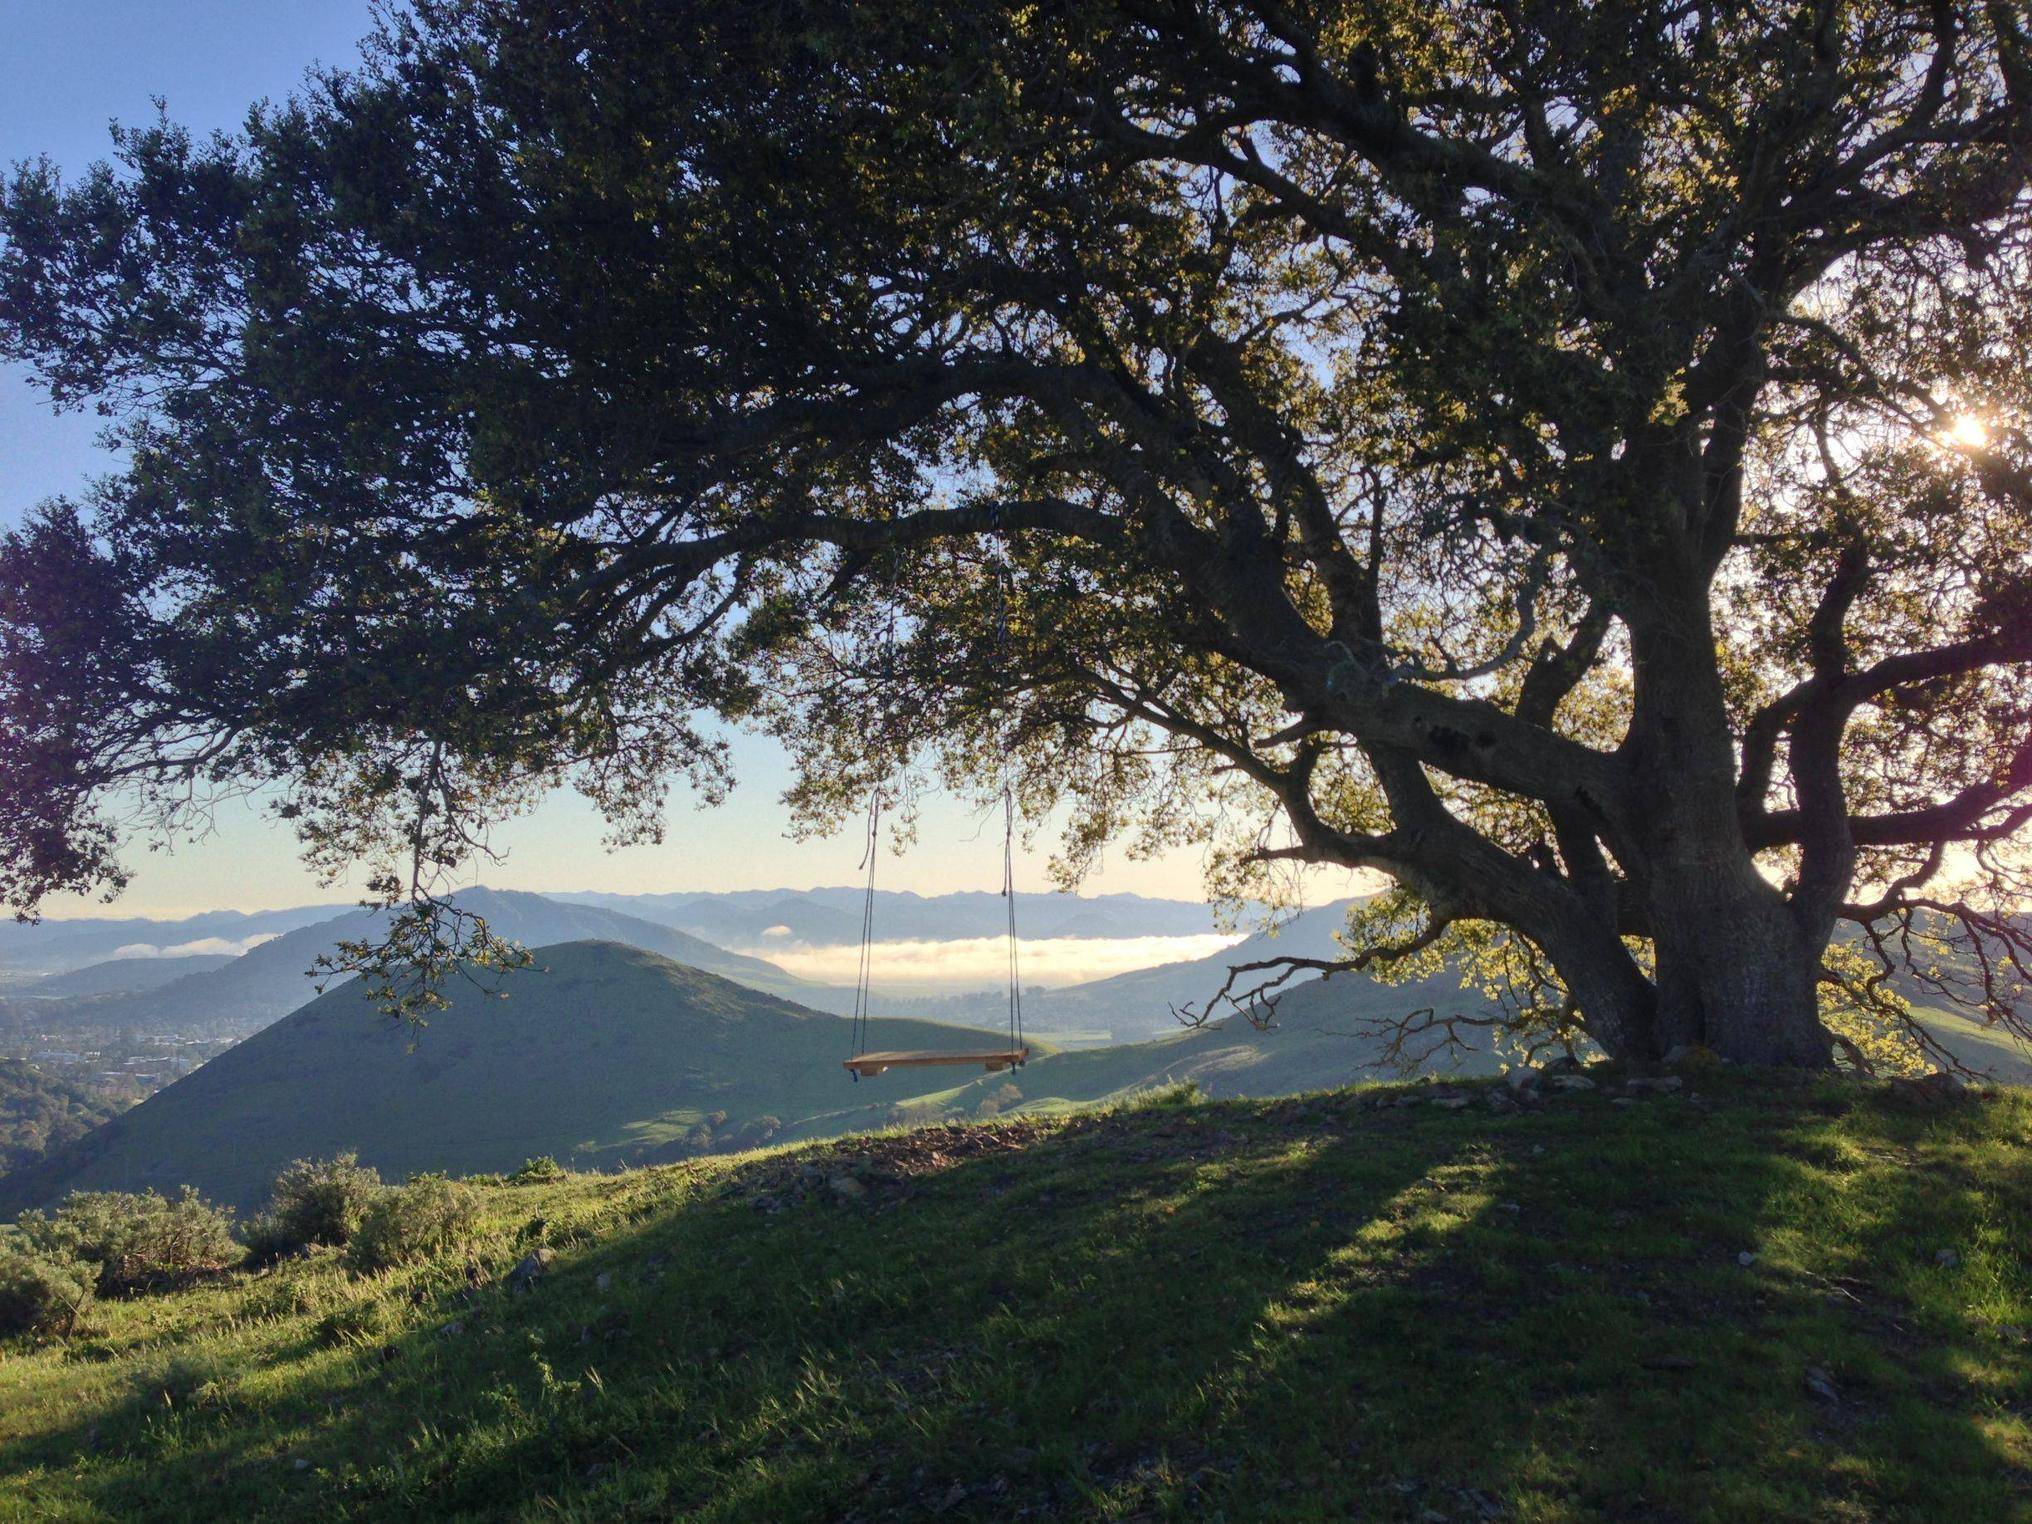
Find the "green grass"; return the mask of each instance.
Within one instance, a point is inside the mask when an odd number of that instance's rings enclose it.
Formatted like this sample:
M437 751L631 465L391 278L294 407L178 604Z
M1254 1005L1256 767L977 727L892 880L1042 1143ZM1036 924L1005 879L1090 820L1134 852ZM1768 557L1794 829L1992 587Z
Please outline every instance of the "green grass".
M173 1295L101 1305L89 1337L0 1356L0 1515L52 1517L976 1518L1978 1520L2032 1518L2032 1099L2017 1093L1937 1111L1905 1112L1872 1087L1721 1075L1620 1107L1604 1088L1534 1110L1439 1109L1421 1089L1344 1092L1281 1101L1175 1104L862 1138L532 1186L486 1185L489 1227L473 1289L463 1262L356 1280L323 1257ZM511 1296L498 1277L539 1240L559 1254L533 1292ZM842 1201L823 1181L859 1169L866 1196Z

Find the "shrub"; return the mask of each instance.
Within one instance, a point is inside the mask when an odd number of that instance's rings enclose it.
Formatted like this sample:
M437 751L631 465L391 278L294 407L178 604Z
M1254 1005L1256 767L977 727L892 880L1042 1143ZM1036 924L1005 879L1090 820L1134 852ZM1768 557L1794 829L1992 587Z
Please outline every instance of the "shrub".
M466 1244L475 1232L479 1215L479 1197L471 1187L439 1175L422 1175L405 1186L384 1189L370 1202L348 1246L346 1264L356 1271L377 1271L436 1257Z
M560 1179L566 1171L553 1157L545 1155L528 1159L508 1177L511 1183L522 1184L540 1183Z
M69 1334L94 1295L95 1267L62 1261L42 1254L0 1248L0 1334L37 1333Z
M1206 1103L1208 1097L1195 1080L1185 1080L1157 1086L1133 1096L1127 1104L1132 1109L1170 1109L1187 1108Z
M174 1200L155 1193L73 1192L51 1216L40 1212L23 1213L19 1221L22 1236L36 1253L59 1262L84 1262L95 1268L97 1292L105 1294L178 1286L223 1269L240 1257L241 1250L231 1233L230 1211L202 1200L192 1188L186 1186Z
M262 1211L241 1223L240 1238L246 1249L246 1258L250 1265L261 1266L271 1264L305 1247L272 1211Z
M382 1183L374 1168L359 1166L356 1154L348 1153L326 1160L299 1159L288 1164L275 1179L268 1211L248 1226L248 1247L267 1259L311 1245L346 1246Z

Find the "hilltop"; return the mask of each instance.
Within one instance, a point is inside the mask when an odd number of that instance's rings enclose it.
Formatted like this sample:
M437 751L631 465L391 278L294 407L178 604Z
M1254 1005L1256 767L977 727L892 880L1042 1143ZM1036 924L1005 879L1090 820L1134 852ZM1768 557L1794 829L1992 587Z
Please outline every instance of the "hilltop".
M1598 1069L1595 1089L1494 1110L1491 1088L1367 1090L1275 1102L1185 1104L895 1134L533 1185L485 1184L486 1231L468 1254L386 1276L352 1278L325 1255L174 1294L101 1304L81 1340L0 1358L0 1509L61 1516L825 1519L1935 1520L2023 1518L2032 1485L2032 1099L2020 1095L1907 1111L1877 1086L1693 1072L1679 1094L1626 1096ZM557 1256L529 1292L512 1294L504 1273L537 1246Z
M533 969L446 987L452 1004L420 1030L391 1023L360 990L344 985L256 1033L82 1140L0 1181L0 1219L78 1189L137 1189L192 1184L214 1199L246 1208L257 1204L275 1170L290 1159L353 1150L394 1179L425 1170L467 1173L511 1169L530 1156L549 1154L589 1169L665 1160L716 1147L880 1125L898 1100L951 1083L952 1070L900 1071L879 1086L853 1084L839 1065L851 1047L848 1023L629 945L581 942L537 949ZM979 1046L982 1034L928 1022L884 1020L871 1027L873 1048Z
M319 957L332 952L341 940L372 940L385 922L386 912L360 909L290 929L216 968L191 973L154 988L77 1003L73 1013L100 1030L126 1029L146 1033L179 1032L238 1033L258 1029L316 998L321 981L310 972ZM497 935L531 948L569 941L596 939L624 943L782 995L818 988L763 960L728 952L674 928L597 906L562 903L531 893L474 888L451 897L458 908L483 916ZM59 1017L37 1013L35 1020L54 1025Z

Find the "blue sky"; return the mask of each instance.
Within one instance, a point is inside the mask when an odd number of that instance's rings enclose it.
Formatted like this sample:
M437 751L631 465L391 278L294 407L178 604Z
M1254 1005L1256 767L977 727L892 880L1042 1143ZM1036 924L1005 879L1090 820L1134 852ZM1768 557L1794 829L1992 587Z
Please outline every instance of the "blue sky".
M253 100L286 96L313 63L346 65L372 20L362 0L14 0L0 11L0 162L46 154L72 174L107 154L109 120L144 121L162 96L172 118L198 131L236 128ZM859 849L847 831L824 843L789 843L778 795L789 779L784 760L773 744L745 736L738 742L741 783L729 805L699 812L677 797L666 844L607 854L598 818L574 799L559 798L500 834L509 862L483 871L490 884L531 889L603 888L617 892L807 886L852 880ZM351 896L348 888L322 888L295 860L290 840L249 809L224 809L210 838L164 854L137 850L135 882L112 913L172 915L213 907L254 908ZM89 416L53 416L19 370L0 373L0 525L12 524L36 501L71 490L114 462L95 446L96 423ZM990 886L998 881L997 839L957 806L933 807L909 856L882 865L885 884L929 893ZM1131 863L1116 853L1089 889L1197 897L1201 888L1194 860ZM1020 868L1021 887L1042 888L1042 856ZM96 906L52 905L54 914L93 912Z

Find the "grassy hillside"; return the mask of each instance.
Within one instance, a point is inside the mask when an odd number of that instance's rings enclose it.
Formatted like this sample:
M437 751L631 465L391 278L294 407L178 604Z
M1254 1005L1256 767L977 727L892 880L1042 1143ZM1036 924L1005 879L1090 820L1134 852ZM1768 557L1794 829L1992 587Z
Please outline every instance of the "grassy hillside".
M0 1358L0 1510L52 1518L349 1517L812 1519L2008 1520L2032 1509L2032 1101L2022 1096L1909 1112L1869 1087L1706 1075L1678 1095L1563 1094L1534 1109L1493 1109L1484 1092L1382 1091L1269 1103L1210 1103L896 1135L544 1185L487 1185L488 1233L471 1258L357 1280L324 1256L177 1294L100 1305L88 1337ZM502 1273L538 1243L558 1256L531 1291L512 1295Z
M538 968L506 976L504 999L454 984L451 1010L435 1014L423 1031L392 1025L357 991L343 986L247 1039L78 1143L0 1182L0 1220L76 1189L136 1189L193 1184L215 1200L252 1207L277 1168L290 1159L353 1150L393 1179L426 1169L466 1173L507 1169L543 1153L592 1169L677 1157L730 1141L834 1132L881 1123L898 1099L953 1083L949 1070L894 1071L877 1084L855 1085L839 1065L850 1049L848 1024L635 948L609 943L575 943L538 950ZM869 1035L872 1048L978 1046L982 1035L925 1022L879 1021Z
M116 1113L120 1108L105 1096L58 1078L40 1073L19 1060L0 1058L0 1177L27 1166L48 1152L77 1141Z
M1125 1096L1154 1087L1189 1082L1216 1098L1268 1097L1405 1076L1385 1062L1384 1042L1372 1034L1374 1022L1392 1020L1458 992L1458 981L1447 977L1422 986L1390 987L1356 975L1294 987L1279 1002L1269 1029L1234 1016L1199 1028L1181 1028L1174 1018L1168 1035L1144 1041L1048 1053L1015 1073L962 1076L949 1088L913 1097L902 1105L914 1117L975 1115L985 1101L997 1110L1047 1111ZM1447 1077L1487 1076L1502 1066L1487 1045L1435 1056L1428 1068ZM1462 1037L1480 1041L1479 1034L1464 1028Z

